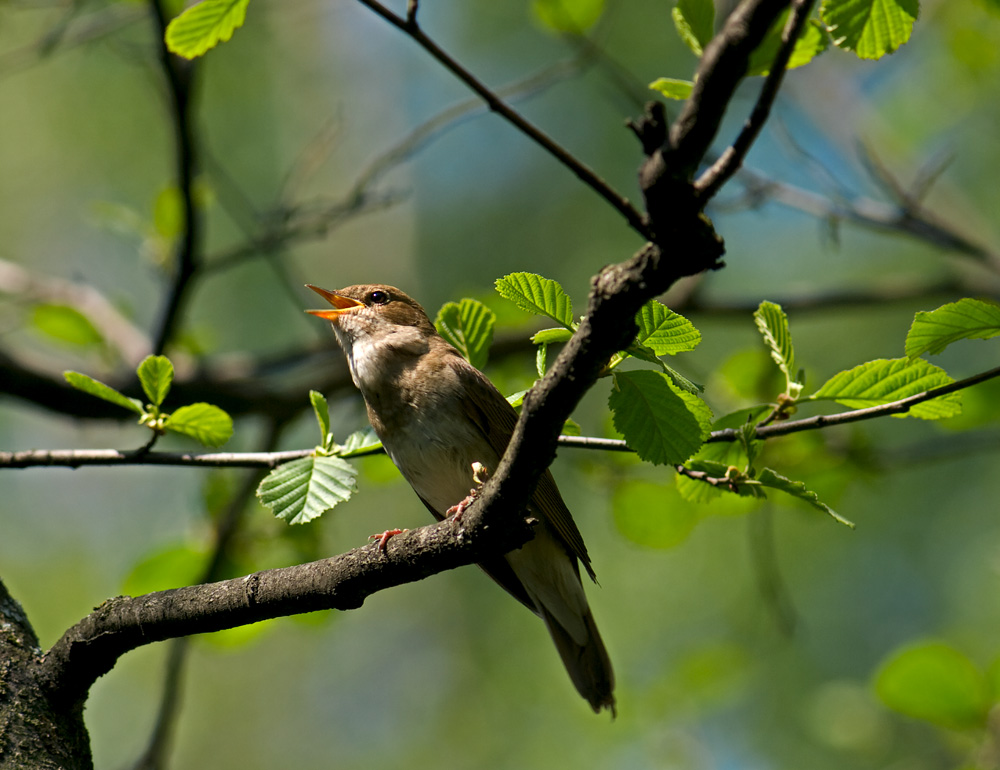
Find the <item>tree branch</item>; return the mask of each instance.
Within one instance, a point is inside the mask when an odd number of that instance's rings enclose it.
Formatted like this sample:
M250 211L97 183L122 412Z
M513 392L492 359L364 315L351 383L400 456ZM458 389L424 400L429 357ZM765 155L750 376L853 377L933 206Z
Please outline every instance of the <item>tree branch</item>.
M415 14L406 18L398 16L376 0L358 0L363 4L411 38L448 70L485 101L491 111L496 112L575 174L581 181L595 191L622 215L633 229L644 237L650 237L649 229L642 214L624 197L575 156L509 106L491 90L424 33L417 23Z
M197 151L193 123L192 94L195 65L172 54L166 46L165 33L168 21L160 0L149 0L156 26L161 67L169 93L174 134L176 182L181 197L183 225L174 256L175 274L154 336L153 353L162 353L173 335L184 305L191 280L196 272L200 261L201 235L201 219L195 201L194 184L197 167Z
M770 115L770 111L783 80L791 55L808 19L814 0L793 0L791 10L782 35L782 43L765 80L754 108L734 143L724 151L712 166L702 174L695 185L701 199L708 202L741 166L746 156Z
M460 527L452 519L405 532L390 539L384 552L374 543L322 561L253 573L241 578L153 593L134 598L121 596L107 601L65 633L45 655L38 672L39 681L54 703L64 707L82 704L92 683L111 669L122 654L148 643L199 633L206 633L288 615L331 609L349 610L360 607L369 595L391 587L419 580L439 572L498 556L522 545L531 537L530 527L501 513L498 520L485 517L483 507L474 505L464 513Z

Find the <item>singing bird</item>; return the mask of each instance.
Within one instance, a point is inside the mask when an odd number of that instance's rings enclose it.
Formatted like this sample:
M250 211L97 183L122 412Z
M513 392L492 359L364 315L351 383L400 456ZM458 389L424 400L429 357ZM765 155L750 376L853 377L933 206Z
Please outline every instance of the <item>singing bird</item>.
M495 471L512 435L518 415L490 381L439 335L423 308L403 291L387 285L354 285L334 292L306 284L334 307L306 312L330 321L337 339L345 353L353 380L365 399L369 420L391 459L430 512L441 521L467 498L474 483L474 464ZM550 471L544 472L527 507L537 522L533 539L519 549L480 565L493 579L544 621L573 683L596 713L605 708L615 714L614 673L585 595L578 567L579 560L593 580L595 576L581 534L561 497Z

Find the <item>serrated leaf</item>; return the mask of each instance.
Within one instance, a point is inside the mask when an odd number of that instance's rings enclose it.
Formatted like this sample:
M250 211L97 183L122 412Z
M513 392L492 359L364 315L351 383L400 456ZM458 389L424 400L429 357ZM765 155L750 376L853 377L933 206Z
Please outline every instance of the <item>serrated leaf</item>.
M702 444L710 431L711 413L706 404L696 396L678 389L667 374L646 370L614 373L614 385L609 400L615 427L643 460L657 464L678 464L690 457Z
M172 20L167 27L165 37L168 49L173 53L188 59L200 56L220 43L228 41L236 30L243 25L249 0L205 0L189 8Z
M101 334L86 316L76 309L66 305L42 303L34 306L32 310L32 324L40 332L54 340L76 346L87 346L101 343L103 339Z
M571 300L558 282L532 273L519 272L507 275L495 282L497 292L523 310L531 313L545 315L569 329L574 329L574 323Z
M635 319L639 330L636 338L636 342L650 349L657 355L673 355L695 349L701 340L701 334L688 319L674 312L658 301L652 299L641 308Z
M677 31L682 40L692 51L697 56L701 56L705 47L713 36L715 10L713 0L680 0L672 11L672 17Z
M547 356L548 344L542 344L537 347L535 359L536 368L536 372L539 378L541 378L545 376L547 368Z
M356 469L340 457L314 457L310 456L286 463L271 471L258 486L257 495L261 502L270 509L277 518L285 519L291 524L301 524L315 519L342 502L349 500L356 488Z
M811 396L809 400L832 400L852 408L863 408L900 400L952 382L952 378L941 369L922 359L877 359L839 373L830 378L818 391ZM902 417L911 416L923 419L940 419L955 416L961 412L961 394L957 392L914 405L908 412L893 416Z
M200 402L180 407L170 414L164 426L167 429L193 438L208 447L219 447L226 443L233 434L233 420L222 408L206 403Z
M612 511L615 524L620 533L628 539L645 547L663 549L675 547L685 541L697 522L699 513L693 506L679 505L666 487L648 482L631 480L619 485L615 490L612 500Z
M323 394L314 390L309 390L310 401L317 419L322 438L320 443L323 447L328 449L332 443L329 409L327 400Z
M765 301L760 303L758 310L754 314L755 323L771 353L772 358L786 377L786 383L793 383L795 375L794 355L787 315L780 306L771 302Z
M174 374L173 364L164 356L157 356L149 355L138 366L137 373L144 392L151 403L159 407L170 390Z
M747 72L748 76L767 76L782 44L782 37L789 13L786 9L777 19L762 42L751 56ZM815 21L810 20L805 25L791 53L786 69L793 69L807 64L816 56L825 51L829 44L829 36L824 28Z
M820 15L833 37L834 45L845 50L854 51L860 59L877 59L886 54L892 53L909 40L914 22L919 14L919 0L824 0L820 8Z
M932 311L917 312L906 338L905 349L906 355L911 358L927 353L940 354L949 344L962 339L987 339L1000 335L1000 305L992 301L964 298L956 302L946 304Z
M466 298L457 303L447 303L440 310L434 322L439 333L462 354L467 361L478 369L483 369L487 363L489 351L493 338L496 316L487 306L477 300Z
M806 502L815 508L829 515L836 521L853 529L855 525L850 521L836 513L833 509L820 501L816 493L807 489L803 482L793 481L768 468L763 468L755 479L761 486L776 489Z
M655 90L666 98L674 100L683 101L689 99L693 89L693 82L685 80L661 77L649 83L648 87L652 90Z
M545 27L560 33L566 32L578 34L584 32L596 23L604 11L605 0L533 0L532 9L535 16Z
M64 376L66 380L72 387L109 402L113 403L140 415L145 413L142 402L137 399L128 397L107 385L81 373L73 371L65 371Z
M337 454L342 457L348 457L360 454L370 454L382 446L381 442L378 438L373 428L369 427L364 429L351 433L346 440L339 448Z
M948 728L985 728L990 707L989 688L984 675L966 655L946 644L931 641L916 643L895 651L879 668L875 676L875 692L885 705L902 714Z

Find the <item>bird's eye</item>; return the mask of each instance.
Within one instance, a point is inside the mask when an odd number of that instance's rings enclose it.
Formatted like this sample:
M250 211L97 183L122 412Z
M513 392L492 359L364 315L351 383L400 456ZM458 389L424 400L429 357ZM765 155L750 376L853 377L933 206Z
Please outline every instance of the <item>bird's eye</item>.
M388 292L380 290L376 290L369 293L367 297L369 304L383 305L388 304L391 298Z

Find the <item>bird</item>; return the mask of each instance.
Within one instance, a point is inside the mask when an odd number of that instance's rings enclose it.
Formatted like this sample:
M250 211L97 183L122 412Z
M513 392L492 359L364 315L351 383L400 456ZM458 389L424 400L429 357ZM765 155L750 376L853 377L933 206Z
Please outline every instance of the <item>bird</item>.
M331 309L305 311L330 322L337 340L346 355L352 379L364 398L370 423L394 464L432 515L439 520L461 513L481 469L496 469L512 435L519 416L493 384L438 333L421 304L396 287L378 284L355 285L333 291L305 284L331 304ZM580 575L579 564L597 581L581 534L561 496L550 471L544 471L528 504L529 514L537 520L532 537L522 548L479 564L490 577L543 620L573 684L595 712L605 709L616 715L615 680L610 659L591 612ZM388 530L380 541L384 549L386 538L400 531Z

